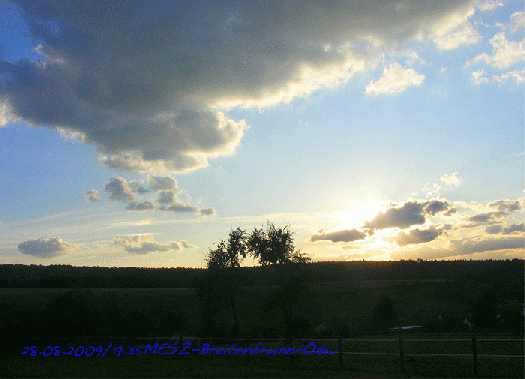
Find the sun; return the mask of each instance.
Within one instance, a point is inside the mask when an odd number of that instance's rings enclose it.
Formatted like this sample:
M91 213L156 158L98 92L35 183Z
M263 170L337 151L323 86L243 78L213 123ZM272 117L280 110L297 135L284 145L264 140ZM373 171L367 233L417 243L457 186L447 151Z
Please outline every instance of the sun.
M383 209L385 203L378 201L374 201L366 204L358 208L342 212L337 212L338 216L341 220L341 222L336 228L336 230L340 230L356 228L361 228L365 222L371 219Z

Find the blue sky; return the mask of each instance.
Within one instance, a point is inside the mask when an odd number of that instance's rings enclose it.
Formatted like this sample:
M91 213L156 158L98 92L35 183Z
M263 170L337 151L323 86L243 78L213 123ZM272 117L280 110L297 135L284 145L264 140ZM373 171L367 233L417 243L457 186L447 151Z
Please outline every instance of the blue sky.
M291 224L297 246L314 260L478 259L523 257L524 219L524 151L525 17L523 1L457 1L438 5L429 1L342 2L331 7L315 2L273 1L265 5L228 2L128 2L123 7L111 2L57 2L7 1L0 3L0 168L3 180L0 189L0 263L96 265L103 266L200 266L209 248L226 237L231 228L259 228L269 220L280 226Z

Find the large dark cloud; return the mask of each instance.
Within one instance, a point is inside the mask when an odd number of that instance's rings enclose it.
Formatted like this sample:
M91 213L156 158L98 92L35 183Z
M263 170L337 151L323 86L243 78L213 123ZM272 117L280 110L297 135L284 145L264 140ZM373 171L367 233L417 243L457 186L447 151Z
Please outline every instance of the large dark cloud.
M426 220L426 216L432 216L450 209L451 205L445 200L432 200L428 201L412 201L406 202L401 206L393 204L384 212L379 213L371 220L365 223L364 227L371 229L400 228L404 229L414 225L420 225L424 224Z
M437 2L429 0L386 1L382 0L333 2L315 1L230 2L226 1L132 1L12 0L24 13L30 34L41 43L42 63L23 59L13 63L0 60L0 72L4 73L0 90L0 101L7 104L11 114L35 124L81 133L83 141L96 143L101 152L100 161L109 167L140 172L166 170L182 172L206 166L209 158L232 153L242 137L245 126L243 122L236 122L211 107L220 103L263 106L265 101L276 103L306 94L320 87L340 83L364 67L371 54L365 47L390 46L399 41L431 35L438 25L455 13L462 17L469 13L472 3L468 0Z
M43 237L36 240L31 240L18 244L18 250L23 254L34 256L40 258L51 258L61 256L67 253L76 247L76 245L63 241L59 238L47 238Z
M395 238L397 245L402 246L413 244L417 244L429 242L434 240L443 233L443 228L436 228L435 226L431 226L427 229L411 229L408 233L400 232Z
M328 240L334 242L334 243L339 242L348 242L365 239L366 234L356 229L347 229L343 230L325 233L321 233L313 235L310 240L312 242L323 240Z

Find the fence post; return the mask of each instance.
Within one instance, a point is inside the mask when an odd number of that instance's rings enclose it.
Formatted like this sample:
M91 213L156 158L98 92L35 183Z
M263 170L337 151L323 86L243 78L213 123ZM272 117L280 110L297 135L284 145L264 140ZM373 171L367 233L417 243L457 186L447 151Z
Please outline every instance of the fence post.
M293 346L292 336L291 338L290 336L289 341L289 348L292 348ZM293 363L293 351L290 355L290 362Z
M343 357L342 342L341 338L339 336L338 341L339 359L339 361L341 369L344 369L343 361Z
M399 336L399 344L400 356L400 360L401 372L405 373L404 360L404 355L402 343L402 338L403 337Z
M476 338L474 337L472 337L472 342L473 356L474 374L475 377L479 377L477 363L477 355Z

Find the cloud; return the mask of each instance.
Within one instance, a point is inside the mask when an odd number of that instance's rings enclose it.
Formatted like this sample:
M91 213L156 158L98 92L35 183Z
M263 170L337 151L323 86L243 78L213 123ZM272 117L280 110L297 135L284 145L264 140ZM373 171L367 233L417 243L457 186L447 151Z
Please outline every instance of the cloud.
M51 258L61 256L67 253L76 248L77 245L63 241L59 238L47 238L43 237L36 240L31 240L18 244L18 250L23 254L34 256L40 258Z
M468 223L459 225L458 228L471 228L483 225L494 225L498 223L502 220L509 217L512 213L523 209L522 200L498 200L489 203L486 207L494 209L496 210L494 211L478 213L465 219ZM492 228L486 228L487 233L492 234L497 230L497 225Z
M492 212L480 213L473 216L467 218L467 221L473 222L477 225L483 223L495 222L495 221L505 217L508 216L508 212L499 211L501 212Z
M182 213L196 213L198 217L216 215L214 208L200 208L180 201L176 194L183 192L178 187L176 180L169 176L150 176L148 180L149 189L145 188L142 181L132 181L128 182L122 177L111 177L105 187L105 191L109 192L109 198L113 200L119 200L128 203L126 210L131 211L164 211ZM147 199L140 202L141 199L136 195L135 191L141 193L160 192L157 200L160 205L157 205L153 199Z
M454 254L458 255L462 255L495 250L514 249L524 249L523 238L521 237L489 238L482 238L476 237L474 238L468 238L460 240L451 240L450 242Z
M486 83L496 83L500 85L504 84L506 82L514 80L515 84L518 85L525 83L525 69L513 70L499 75L495 74L490 77L487 77L487 72L482 69L472 72L472 83L478 85Z
M38 51L42 58L39 63L24 58L16 62L0 61L1 81L0 102L6 105L14 116L34 124L76 134L82 142L96 144L100 152L99 161L110 168L140 172L186 172L207 166L210 159L234 153L247 127L243 120L233 120L223 113L227 107L248 106L262 107L289 101L324 87L342 84L357 73L373 65L377 56L397 44L431 35L437 26L441 27L451 19L464 19L472 13L472 2L468 0L437 2L429 0L385 1L381 0L332 2L305 1L239 2L94 1L75 2L71 0L38 2L26 0L12 0L24 15L30 36L41 44ZM411 69L398 68L395 64L389 69L400 74L388 85L384 81L371 86L379 93L400 91L408 85L419 85L424 77Z
M189 244L185 241L164 243L154 242L152 234L136 234L134 235L114 235L113 244L119 245L124 247L125 251L131 254L144 255L157 252L164 252L173 250L178 251L182 251L184 248L189 249L197 248Z
M517 232L521 232L525 231L525 224L523 223L519 224L513 224L509 226L504 228L502 232L504 235L511 234Z
M509 71L503 74L499 75L493 75L492 77L492 81L501 84L505 83L505 82L514 80L516 85L524 84L525 82L525 69L519 69L521 70L517 70Z
M110 177L109 182L105 186L105 191L109 192L109 198L113 200L118 200L126 202L132 202L137 198L131 187L125 179L121 177Z
M149 183L149 187L153 190L172 190L175 192L179 192L177 181L175 179L168 175L169 176L150 176L148 181Z
M488 234L498 234L502 231L503 227L501 224L497 224L495 225L490 225L486 227L485 232Z
M439 200L430 200L432 201L428 201L425 203L424 212L429 215L433 216L444 211L448 210L451 206L447 201Z
M144 184L144 180L134 180L136 181L132 181L128 182L133 191L139 194L143 194L148 192L148 190Z
M444 216L450 216L458 211L457 210L456 208L451 208L446 212L445 211Z
M328 240L334 243L339 242L348 242L365 239L366 234L356 229L349 229L351 230L345 229L347 230L343 230L326 233L320 232L320 234L316 234L311 237L310 240L312 242L323 240Z
M489 41L493 49L493 54L483 53L470 60L466 64L467 66L483 62L499 69L507 69L520 62L525 61L525 38L520 41L508 41L504 32L499 32L491 39Z
M87 201L98 201L99 199L99 192L93 189L90 189L84 196L86 197Z
M151 200L146 200L141 203L135 202L130 202L126 208L126 210L139 211L144 211L155 210L156 206L154 202Z
M167 211L183 213L198 212L198 208L187 204L179 203L176 203L165 206L159 207L158 209L163 211Z
M497 7L505 6L504 5L502 1L494 0L487 0L477 6L477 10L478 9L481 11L486 11L494 9Z
M426 220L426 216L433 216L450 208L452 206L445 200L433 200L420 202L414 201L409 201L400 206L396 204L391 204L389 208L384 212L379 213L371 220L365 223L364 227L371 229L400 228L407 228L413 225L420 225L424 224Z
M520 30L525 28L525 11L518 11L520 12L516 12L510 16L510 22L511 20L510 29L513 34L514 33Z
M172 191L163 191L159 193L159 195L158 202L161 204L170 204L175 202L178 201L176 194Z
M415 244L426 243L434 240L443 233L443 228L438 229L433 225L426 229L413 229L408 232L409 233L401 232L394 239L398 246L405 246L411 244Z
M200 208L198 212L198 215L201 217L214 216L216 215L216 211L212 208Z
M522 205L520 201L518 200L498 200L488 204L489 206L490 207L495 208L499 211L509 212L518 211L522 209Z
M197 249L198 247L194 245L192 245L183 240L182 239L179 243L181 244L183 248L188 249Z
M200 215L199 208L185 203L181 202L174 191L160 191L159 196L158 202L163 205L157 208L162 211L168 211L182 213L187 213L194 212Z
M458 173L456 172L449 176L448 174L443 175L440 179L442 181L449 187L454 186L458 187L461 183L461 179L458 177L457 176Z
M372 82L366 86L366 94L376 95L383 94L394 94L399 93L411 86L418 86L422 84L425 78L424 74L419 74L413 69L405 69L398 63L394 63L387 67L384 68L383 75L378 81Z
M490 79L486 77L484 77L487 73L485 70L482 69L472 72L472 80L471 78L472 83L479 85L479 84L486 83L490 82Z
M452 50L464 45L469 45L476 44L481 41L482 37L473 27L467 18L454 18L450 23L436 32L433 41L440 50Z

